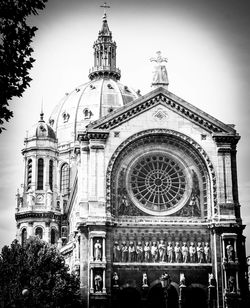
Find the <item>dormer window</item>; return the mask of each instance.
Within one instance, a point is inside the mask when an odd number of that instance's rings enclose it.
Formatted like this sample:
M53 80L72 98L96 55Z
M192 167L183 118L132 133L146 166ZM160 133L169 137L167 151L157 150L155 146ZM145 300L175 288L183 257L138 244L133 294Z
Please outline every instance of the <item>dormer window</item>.
M86 107L83 111L84 117L86 119L88 119L94 114L87 108Z
M107 84L107 87L110 89L114 89L112 85L111 84Z
M62 115L64 123L68 122L68 121L70 117L69 113L68 113L64 111Z
M54 125L54 119L49 119L49 123L51 127L52 126Z

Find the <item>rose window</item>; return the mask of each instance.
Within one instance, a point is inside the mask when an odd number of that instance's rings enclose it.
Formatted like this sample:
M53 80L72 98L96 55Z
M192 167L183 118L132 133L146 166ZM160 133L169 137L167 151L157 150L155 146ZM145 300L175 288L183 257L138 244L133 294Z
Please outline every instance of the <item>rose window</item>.
M183 166L176 160L172 158L172 156L159 153L155 153L152 155L145 155L139 158L133 165L129 174L129 184L132 197L136 202L138 204L144 208L155 211L166 211L174 207L183 199L186 189L186 177Z

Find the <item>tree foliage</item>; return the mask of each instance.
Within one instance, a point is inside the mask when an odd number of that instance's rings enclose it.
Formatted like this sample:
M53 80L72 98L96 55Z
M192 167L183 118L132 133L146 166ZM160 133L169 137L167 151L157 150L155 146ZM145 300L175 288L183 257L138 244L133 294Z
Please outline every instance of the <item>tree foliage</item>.
M79 279L75 275L68 273L68 267L65 266L64 259L57 250L55 246L52 246L36 237L31 237L26 242L23 247L15 240L10 247L4 245L0 258L0 307L60 307L78 307L80 303Z
M1 0L0 3L0 134L4 128L3 124L13 116L13 112L9 108L9 102L14 97L21 97L25 89L29 86L31 79L29 76L29 72L33 65L31 64L35 61L31 56L33 50L30 45L37 29L35 26L29 26L27 23L27 18L32 15L37 15L39 10L43 9L47 0Z

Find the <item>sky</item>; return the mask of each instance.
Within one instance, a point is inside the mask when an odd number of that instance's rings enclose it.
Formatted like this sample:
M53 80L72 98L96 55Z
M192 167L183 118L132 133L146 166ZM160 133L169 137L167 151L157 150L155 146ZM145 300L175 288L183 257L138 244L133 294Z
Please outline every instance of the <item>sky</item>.
M167 68L170 82L169 90L178 96L227 124L234 124L241 137L238 146L237 156L239 193L243 222L246 226L244 234L247 238L247 255L250 255L250 166L249 162L250 146L250 131L249 127L250 113L250 0L233 1L229 0L132 0L113 0L108 2L111 7L107 12L109 26L117 43L117 65L122 71L121 83L131 86L136 90L140 89L143 95L151 90L152 73L153 67L149 60L159 49L163 56L168 58ZM3 245L9 245L15 237L16 226L15 222L16 192L24 180L24 166L21 151L27 130L38 121L42 102L46 121L54 107L67 92L88 81L88 71L93 65L93 43L96 39L102 23L103 9L99 7L104 3L99 0L49 0L44 10L40 14L29 19L29 23L38 27L32 46L34 50L33 56L36 60L30 74L33 80L22 98L14 98L10 104L15 116L6 126L6 131L0 135L0 250Z

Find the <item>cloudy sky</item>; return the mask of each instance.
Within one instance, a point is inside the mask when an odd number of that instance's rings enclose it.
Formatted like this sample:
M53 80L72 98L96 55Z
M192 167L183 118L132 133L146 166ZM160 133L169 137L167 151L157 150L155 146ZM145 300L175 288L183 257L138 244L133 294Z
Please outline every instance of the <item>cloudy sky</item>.
M250 114L250 4L249 0L234 1L230 0L126 0L115 0L107 2L112 6L108 11L108 22L118 46L117 53L117 64L122 72L121 82L140 90L144 94L150 91L150 85L152 77L152 64L149 60L159 49L168 60L167 68L170 81L169 90L184 99L227 124L233 123L242 137L238 145L238 175L240 199L243 221L247 226L244 234L248 236L247 243L247 253L250 254L250 166L249 162L250 146L250 132L249 128ZM29 20L39 28L33 43L35 62L31 75L33 81L21 99L16 99L11 102L11 107L14 112L14 117L6 127L7 131L0 135L0 247L11 242L15 236L15 196L17 188L23 183L23 160L21 152L26 131L38 120L42 101L44 106L45 117L47 121L54 105L66 94L88 80L88 70L93 64L93 43L101 26L103 11L99 6L104 2L98 0L49 0L45 10Z

